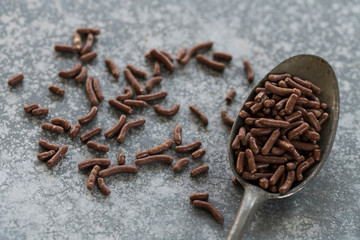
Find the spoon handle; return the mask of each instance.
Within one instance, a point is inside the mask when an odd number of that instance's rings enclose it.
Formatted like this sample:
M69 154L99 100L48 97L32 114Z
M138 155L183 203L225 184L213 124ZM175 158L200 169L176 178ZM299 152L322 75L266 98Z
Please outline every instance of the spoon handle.
M237 240L241 239L246 230L248 225L250 222L251 218L256 211L264 201L268 199L268 194L264 191L252 185L246 185L244 194L240 208L238 212L235 220L230 230L227 240Z

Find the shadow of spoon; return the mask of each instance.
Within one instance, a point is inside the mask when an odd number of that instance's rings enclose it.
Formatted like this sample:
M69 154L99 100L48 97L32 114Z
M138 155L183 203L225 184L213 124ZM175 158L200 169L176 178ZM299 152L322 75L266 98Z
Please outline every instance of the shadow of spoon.
M335 137L339 118L339 107L340 109L338 82L332 67L323 59L317 56L304 54L291 57L285 60L269 72L255 87L249 95L245 102L252 100L256 96L255 89L258 87L263 87L266 80L269 74L274 74L289 73L300 78L309 80L322 89L321 93L318 97L321 102L327 103L328 107L327 111L329 115L328 119L322 126L320 134L322 138L318 143L322 152L321 160L315 164L303 174L304 180L300 182L296 182L290 190L286 194L282 195L278 193L271 193L243 179L236 171L236 158L234 158L234 151L231 147L231 144L238 132L240 127L244 125L244 120L238 116L235 121L230 134L230 141L228 146L229 162L234 175L243 187L245 191L241 205L236 218L231 228L227 240L241 239L250 221L252 216L263 202L268 199L278 199L287 197L292 195L299 191L309 184L317 175L323 167L331 151ZM243 105L240 110L244 109Z

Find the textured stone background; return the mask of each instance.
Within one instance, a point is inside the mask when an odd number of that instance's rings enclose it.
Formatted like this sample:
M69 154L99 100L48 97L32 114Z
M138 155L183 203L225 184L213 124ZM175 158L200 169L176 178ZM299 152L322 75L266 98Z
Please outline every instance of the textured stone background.
M226 108L234 117L251 88L246 81L241 60L250 59L254 67L257 81L278 63L291 56L302 53L316 54L328 60L339 78L341 97L341 113L337 136L330 158L322 171L310 185L298 194L283 200L266 201L255 215L245 237L251 239L360 239L360 193L358 156L360 151L359 110L360 93L359 72L360 59L359 42L360 3L356 1L304 1L297 3L290 1L133 1L43 1L37 0L19 1L1 0L0 5L0 70L1 76L0 99L0 239L225 239L234 219L244 191L231 184L231 171L227 161L227 144L229 129L221 123L220 110ZM85 95L84 86L73 81L58 78L57 71L70 68L78 61L78 57L59 55L52 50L55 43L70 44L74 30L80 26L97 26L102 32L93 48L99 52L98 59L88 64L89 73L99 78L106 99L117 96L127 84L122 75L117 82L108 73L103 61L107 57L113 58L122 70L129 62L151 73L153 65L144 59L143 54L152 47L161 48L175 54L181 45L189 46L207 40L214 40L213 50L225 51L233 54L234 58L222 75L192 61L183 67L179 65L174 74L162 71L164 82L152 91L167 90L170 94L161 104L168 107L177 102L181 104L180 112L170 119L156 115L151 107L141 110L137 109L130 119L147 118L146 126L130 132L124 144L119 145L113 140L105 140L103 136L96 137L97 141L109 144L111 151L107 154L100 154L90 150L77 139L71 140L66 135L58 136L42 131L40 125L54 117L64 117L74 124L77 118L87 113L90 105ZM78 172L77 163L87 158L107 156L116 164L116 155L120 152L127 154L127 164L133 164L136 152L158 144L171 136L172 129L178 122L182 125L185 144L199 138L208 152L203 159L195 161L180 174L174 174L170 165L141 166L136 176L119 176L108 178L107 183L112 191L110 197L104 197L96 190L89 192L86 188L87 172ZM36 142L41 138L70 147L66 157L51 170L35 158L40 150ZM209 191L211 201L226 217L223 225L218 224L208 213L193 208L187 197L194 191ZM100 125L107 130L117 119L120 113L110 108L105 100L100 106L99 115L84 131ZM33 117L23 113L23 106L33 102L49 107L51 113L45 118ZM210 123L206 129L187 109L189 104L196 104L208 115ZM208 175L195 179L189 179L190 169L207 162L211 168ZM8 77L21 71L25 76L23 83L11 88L6 85ZM67 90L64 98L52 95L46 88L52 82ZM230 87L236 88L238 94L232 106L226 106L223 99ZM168 151L176 160L183 157Z

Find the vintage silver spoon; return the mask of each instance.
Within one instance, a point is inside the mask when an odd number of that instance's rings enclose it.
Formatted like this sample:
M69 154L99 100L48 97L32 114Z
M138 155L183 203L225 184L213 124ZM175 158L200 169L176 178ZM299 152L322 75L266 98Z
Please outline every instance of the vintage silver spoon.
M289 73L303 79L307 79L311 81L322 89L322 93L318 96L321 102L327 103L329 116L328 120L322 125L321 133L321 139L318 144L322 152L321 160L311 167L308 171L304 172L304 180L294 187L284 195L277 193L271 193L264 190L258 186L254 185L243 179L236 171L236 160L234 157L234 152L231 147L232 142L238 132L240 126L244 125L244 120L238 116L237 117L230 133L230 139L228 147L229 158L229 162L234 175L244 188L244 194L239 211L227 238L229 240L241 239L250 221L252 216L263 202L268 199L278 199L290 196L301 190L313 180L323 167L331 151L335 137L339 118L339 110L340 106L338 82L332 67L323 59L317 56L311 55L297 55L285 60L268 73L255 87L249 95L245 102L249 101L255 97L255 88L263 86L269 74L274 74Z

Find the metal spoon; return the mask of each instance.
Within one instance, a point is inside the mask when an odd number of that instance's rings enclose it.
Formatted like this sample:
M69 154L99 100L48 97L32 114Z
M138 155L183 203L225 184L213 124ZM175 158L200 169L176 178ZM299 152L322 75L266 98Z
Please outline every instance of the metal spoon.
M289 73L303 79L307 79L311 81L322 89L322 93L318 96L321 102L327 103L329 116L328 120L322 125L321 133L321 139L318 144L322 152L321 160L304 173L304 180L291 189L284 196L277 193L270 193L255 185L243 179L236 171L236 160L234 157L234 152L231 147L232 142L238 132L240 126L244 125L244 120L238 116L237 117L230 134L230 141L228 146L229 162L234 175L243 187L245 191L241 205L227 239L230 240L241 239L246 230L252 216L263 202L268 199L278 199L290 196L301 190L313 180L323 167L330 153L335 138L339 117L339 95L338 82L332 67L323 59L317 56L311 55L297 55L285 60L268 73L255 87L249 95L245 102L253 99L256 95L255 88L263 86L269 74L274 74ZM245 109L243 105L241 109Z

